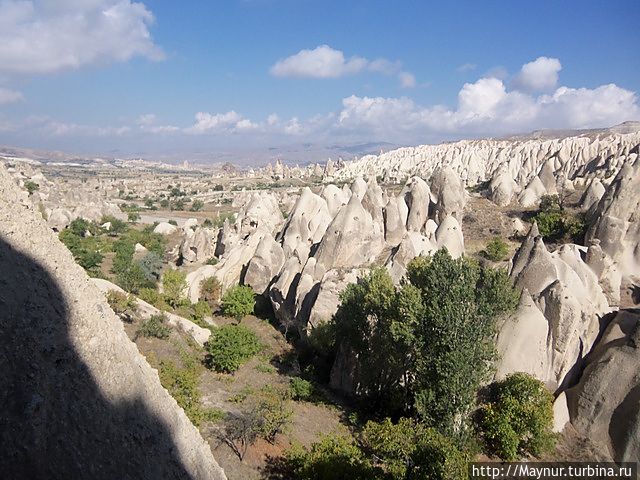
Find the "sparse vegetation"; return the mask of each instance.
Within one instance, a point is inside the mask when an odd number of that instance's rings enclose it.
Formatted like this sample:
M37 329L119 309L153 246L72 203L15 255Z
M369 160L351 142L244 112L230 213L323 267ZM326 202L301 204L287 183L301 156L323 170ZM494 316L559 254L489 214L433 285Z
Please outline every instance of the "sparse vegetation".
M200 291L200 299L208 303L212 309L217 308L221 298L222 290L222 286L218 280L214 277L209 277L202 281Z
M165 339L169 337L172 329L166 325L166 317L162 314L158 315L153 315L148 319L143 322L137 333L139 335L145 337L153 337L161 339Z
M172 361L166 360L161 361L159 367L159 376L162 384L178 403L195 426L199 426L206 421L216 422L224 418L224 413L218 409L212 408L204 408L201 403L201 396L199 388L199 380L201 372L201 368L196 358L183 351L181 355L182 368Z
M114 290L110 290L107 294L107 301L114 312L115 313L127 321L132 321L135 315L136 309L136 302L133 296Z

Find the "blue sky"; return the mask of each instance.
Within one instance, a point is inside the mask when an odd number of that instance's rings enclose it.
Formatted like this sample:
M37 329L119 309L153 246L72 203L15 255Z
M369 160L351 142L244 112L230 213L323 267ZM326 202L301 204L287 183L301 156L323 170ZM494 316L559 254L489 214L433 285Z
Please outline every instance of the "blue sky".
M625 120L640 120L640 58L638 54L640 5L638 0L561 2L485 1L450 2L392 1L231 0L207 1L52 0L28 1L0 0L0 144L88 153L174 158L222 152L248 157L273 147L308 144L320 146L380 142L408 145L471 137L496 136L542 128L577 128L605 126Z

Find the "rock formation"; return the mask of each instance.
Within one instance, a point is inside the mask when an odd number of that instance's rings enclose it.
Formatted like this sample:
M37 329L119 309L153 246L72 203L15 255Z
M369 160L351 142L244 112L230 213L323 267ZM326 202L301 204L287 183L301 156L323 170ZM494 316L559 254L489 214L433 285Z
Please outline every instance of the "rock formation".
M50 479L55 478L94 479L135 478L153 480L161 478L225 479L207 444L176 402L160 384L157 372L150 367L126 335L121 322L111 310L100 292L42 219L40 213L26 201L4 168L0 167L0 333L3 340L0 349L0 366L4 377L0 398L2 404L0 442L0 469L7 478Z

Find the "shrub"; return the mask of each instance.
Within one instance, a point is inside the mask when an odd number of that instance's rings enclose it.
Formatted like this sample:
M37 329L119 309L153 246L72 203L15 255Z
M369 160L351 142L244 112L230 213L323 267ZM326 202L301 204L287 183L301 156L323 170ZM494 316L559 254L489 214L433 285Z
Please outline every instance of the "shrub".
M193 312L192 317L193 320L200 324L202 323L205 317L210 317L212 314L212 310L210 306L207 302L203 301L199 301L192 305Z
M164 296L154 288L141 288L138 292L138 297L142 300L154 306L160 310L168 310L169 308L164 299Z
M130 211L129 213L128 211L127 217L129 222L134 223L140 220L141 217L140 217L139 213L138 213L134 211Z
M127 231L129 227L125 224L127 223L111 215L103 216L100 222L101 226L106 223L110 223L111 227L107 233L111 236L116 236L123 233Z
M506 242L499 237L496 237L487 243L485 250L486 257L490 260L495 262L502 261L509 252L508 245Z
M33 193L39 189L39 184L36 183L32 181L26 181L24 184L25 189L28 191L29 195L33 194Z
M223 439L233 450L242 462L249 446L255 442L259 435L261 420L256 412L242 412L229 414L226 418Z
M210 368L218 372L233 373L245 362L260 351L262 347L255 333L243 326L239 325L225 325L214 330L210 338L205 347L208 353L205 363Z
M200 299L207 302L212 309L217 307L220 301L221 296L222 286L218 280L214 277L210 277L202 281L200 291Z
M587 227L585 221L585 217L583 213L574 214L563 208L557 195L542 195L539 210L533 218L538 225L540 234L546 239L552 241L573 241L578 243L583 242Z
M290 478L295 478L299 480L369 480L383 477L383 473L380 469L373 466L371 462L356 445L353 440L345 436L327 435L318 442L313 444L309 450L299 445L294 445L285 452L285 462Z
M288 392L280 391L270 386L265 386L259 393L253 408L257 415L261 420L258 434L273 444L277 435L285 432L291 420L293 412L289 405Z
M166 316L162 315L153 315L148 319L143 322L136 334L146 337L153 337L161 339L165 339L169 337L172 329L166 325Z
M144 274L146 279L154 283L158 281L161 275L163 264L162 258L155 252L151 251L144 256L139 262L141 268Z
M203 202L200 200L194 200L192 203L190 210L194 212L197 212L201 210L204 206L204 202Z
M69 225L67 229L79 237L83 237L87 231L90 231L90 222L80 217L73 220Z
M143 288L148 288L154 284L148 280L141 266L137 263L130 263L123 268L118 270L116 277L116 282L120 287L129 292L138 293Z
M514 373L495 385L494 400L481 407L478 418L480 432L485 441L489 451L508 461L513 461L525 455L539 456L553 447L556 438L552 432L553 416L553 395L547 391L543 383L528 374L522 373Z
M194 425L198 426L205 421L217 421L224 417L224 413L217 409L211 409L203 408L201 404L201 397L199 386L200 369L197 360L183 351L181 356L183 367L179 367L173 362L169 360L164 360L160 362L159 369L159 375L161 383L166 390L170 393Z
M170 207L170 203L168 199L162 199L160 202L160 207L165 209Z
M206 218L203 222L203 227L208 228L213 226L213 222L208 218Z
M245 316L253 313L255 305L255 298L254 293L250 286L237 285L226 291L222 298L222 312L227 316L233 317L237 320L239 320Z
M179 307L185 297L184 296L184 292L187 286L186 277L186 273L176 270L172 270L168 269L164 274L162 283L163 287L164 296L167 303L174 308Z
M118 291L116 290L110 290L107 294L107 302L115 313L130 322L136 310L136 302L134 297Z
M207 259L205 263L206 265L210 265L212 266L217 264L218 263L218 259L216 257L212 257L208 259Z
M305 401L310 399L313 393L313 384L305 379L298 377L293 377L290 379L290 383L291 397L295 400L303 400Z

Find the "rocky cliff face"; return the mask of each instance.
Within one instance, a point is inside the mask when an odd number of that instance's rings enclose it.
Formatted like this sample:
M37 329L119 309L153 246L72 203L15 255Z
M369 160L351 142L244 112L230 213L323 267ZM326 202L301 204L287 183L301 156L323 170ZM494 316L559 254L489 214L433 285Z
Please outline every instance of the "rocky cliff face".
M215 276L225 288L241 281L254 288L255 292L269 297L277 318L287 326L295 325L303 335L330 318L337 309L339 293L374 264L386 265L397 282L401 279L410 260L421 254L430 254L445 246L455 258L465 253L461 224L467 194L460 180L451 169L444 167L437 170L429 185L419 177L412 177L397 196L389 196L371 176L368 182L359 177L349 186L340 189L334 185L327 185L318 195L305 187L285 222L273 194L265 192L255 194L240 211L234 224L223 226L217 245L221 260L214 266L204 266L187 276L191 301L198 301L200 283L207 277Z
M0 393L0 470L4 477L15 479L186 479L226 479L225 475L215 461L207 444L176 403L160 384L157 372L150 367L126 335L120 321L111 310L98 290L30 204L3 167L0 167L0 339L0 370L4 373Z

